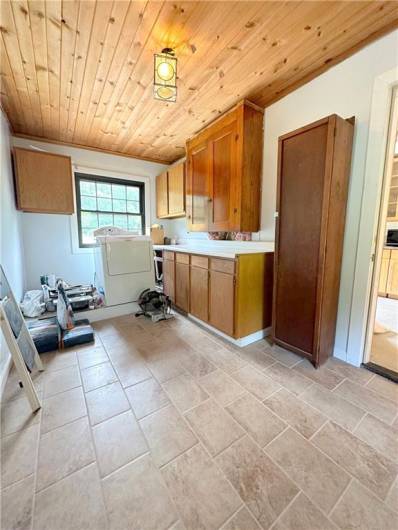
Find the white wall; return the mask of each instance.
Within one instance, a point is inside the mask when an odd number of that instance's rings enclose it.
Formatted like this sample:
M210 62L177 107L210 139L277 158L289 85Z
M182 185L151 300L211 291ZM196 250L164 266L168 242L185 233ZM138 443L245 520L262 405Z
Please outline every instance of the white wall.
M355 269L364 180L371 105L374 84L377 77L397 66L398 62L398 30L370 45L266 109L264 117L264 144L261 229L254 237L265 241L274 240L274 216L276 197L278 137L288 132L331 114L335 113L345 118L354 116L356 120L346 224L335 349L335 354L342 358L359 363L361 352L357 350L347 355ZM206 234L187 234L185 220L177 220L168 229L182 238L192 237L201 238Z
M27 289L37 288L40 283L40 274L53 273L71 283L93 283L94 271L93 253L91 249L79 249L77 242L77 231L76 216L28 213L22 213L23 244L25 253L26 285ZM43 142L35 141L14 137L13 142L14 146L29 148L36 147L49 152L67 155L72 158L73 169L79 171L128 179L144 179L146 192L146 221L147 227L156 221L155 186L155 176L163 170L164 165L136 159Z
M5 116L0 109L0 262L3 267L14 294L18 301L22 298L24 287L24 272L21 227L21 213L16 210L11 159L10 132L8 122ZM4 339L0 331L0 385L9 354Z

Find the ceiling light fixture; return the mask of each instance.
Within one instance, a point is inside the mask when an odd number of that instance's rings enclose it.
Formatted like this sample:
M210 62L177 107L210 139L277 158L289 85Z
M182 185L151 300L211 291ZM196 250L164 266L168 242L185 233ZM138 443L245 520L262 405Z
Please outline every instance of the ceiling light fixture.
M177 78L177 59L174 55L173 49L169 48L164 48L160 54L154 54L154 98L159 100L175 102L177 94L177 88L176 84Z

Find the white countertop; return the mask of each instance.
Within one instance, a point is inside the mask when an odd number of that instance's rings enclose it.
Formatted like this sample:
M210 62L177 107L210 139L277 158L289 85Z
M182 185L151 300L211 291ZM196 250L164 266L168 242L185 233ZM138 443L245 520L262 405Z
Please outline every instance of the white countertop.
M181 252L233 259L237 256L243 254L266 253L270 253L274 252L274 242L258 242L252 241L248 242L232 241L212 241L196 241L182 244L172 245L153 245L154 250L166 250L174 252Z

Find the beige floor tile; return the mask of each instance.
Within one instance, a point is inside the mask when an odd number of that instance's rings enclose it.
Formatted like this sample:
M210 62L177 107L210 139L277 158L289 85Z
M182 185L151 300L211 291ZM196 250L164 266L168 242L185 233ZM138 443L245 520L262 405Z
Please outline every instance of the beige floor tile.
M37 479L36 492L45 488L70 474L95 461L95 457L88 420L89 418L85 417L51 431L41 436L39 448L39 455L37 471Z
M276 382L251 366L248 365L230 375L247 390L257 397L258 399L263 400L270 396L274 392L280 389L280 385Z
M329 422L312 439L313 443L356 478L377 495L384 500L398 473L398 466L377 452L372 448L347 431L343 429L336 424Z
M309 442L291 429L288 429L266 447L265 451L283 468L289 477L296 482L303 492L325 512L328 513L334 505L348 484L350 478L344 471Z
M56 428L80 418L86 415L87 411L82 388L80 387L49 397L43 401L41 431L45 433Z
M91 425L95 425L116 415L126 411L130 408L129 403L119 383L113 383L111 384L91 391L86 394L87 407Z
M134 358L129 359L113 358L112 361L114 368L121 383L124 388L136 384L145 380L149 379L152 375L146 364L143 360L137 360Z
M188 356L181 361L185 369L191 376L195 378L199 378L211 373L218 369L218 368L205 357L197 353L186 355Z
M102 481L105 501L109 517L111 530L125 530L129 528L136 528L142 530L167 530L178 518L158 470L156 469L149 456L144 456L108 476Z
M82 370L81 373L84 391L87 392L106 385L110 384L117 381L117 378L115 373L110 362L106 362L104 363L95 365Z
M285 389L282 389L265 400L264 404L306 438L310 438L328 419L317 410L303 402Z
M235 420L213 400L208 400L186 413L185 417L198 437L212 456L218 454L236 440L246 433Z
M171 402L162 388L154 378L152 378L127 388L125 390L128 399L134 411L136 417L139 419L165 406Z
M60 352L55 352L45 353L41 354L41 359L45 367L46 372L67 368L68 367L77 365L77 359L76 352L70 352L62 351Z
M309 379L300 375L295 371L293 369L289 368L278 362L270 366L265 369L264 372L266 375L276 381L282 386L288 389L288 390L296 395L300 395L304 390L311 386L312 386L313 382Z
M0 511L1 515L0 526L3 530L31 530L34 489L34 474L30 476L6 489L1 491L1 507Z
M253 441L247 436L236 442L217 457L216 461L228 479L239 493L249 509L263 527L268 528L298 493L298 489L288 478Z
M398 526L398 514L394 512L362 486L358 482L354 480L350 485L337 505L330 517L341 529L348 530L395 530Z
M397 404L398 402L398 384L391 381L381 376L376 375L366 386L370 389L374 391Z
M239 356L252 365L259 369L263 369L267 367L276 362L274 358L262 351L258 349L258 346L253 346L251 345L246 347L239 350Z
M224 523L220 530L261 530L261 528L255 519L250 513L246 507L242 507L225 525Z
M372 379L373 375L370 371L364 368L356 367L338 359L334 357L330 357L326 363L325 362L325 367L336 372L342 376L342 377L347 378L359 384L364 385Z
M1 407L1 436L3 436L19 431L39 422L43 411L39 410L33 413L25 394L20 399L16 399L8 402Z
M80 351L78 349L77 354L78 362L81 370L105 362L109 361L108 356L103 346L101 345Z
M44 390L43 397L46 398L65 391L81 386L81 382L79 370L78 365L72 366L48 373L44 372Z
M162 473L166 481L170 494L178 509L183 522L187 529L201 529L205 530L216 529L226 521L238 509L242 502L238 495L216 466L210 459L199 444L188 451L163 468Z
M356 384L350 381L346 380L336 389L335 393L348 400L385 422L389 423L393 421L398 411L398 405L370 389Z
M388 506L398 513L398 478L397 478L394 483L390 490L390 491L386 499L386 502Z
M360 423L355 431L355 435L372 447L381 454L387 458L398 464L398 434L396 430L385 423L368 414Z
M200 387L198 385L191 376L181 375L164 383L163 386L170 398L178 409L183 412L198 405L209 397L207 393Z
M185 525L184 527L183 523L179 520L171 526L169 530L186 530Z
M250 394L245 394L227 407L228 411L235 419L253 438L259 445L263 447L267 444L285 429L286 425L281 419L277 417L259 401Z
M38 448L39 430L39 425L35 424L26 429L22 430L10 435L4 437L1 441L1 487L3 488L21 480L34 473Z
M302 375L308 378L322 386L330 390L333 390L340 383L344 380L344 376L341 375L334 371L330 370L325 366L322 366L316 369L308 360L304 359L301 363L297 364L293 369Z
M33 530L69 530L73 529L96 530L107 530L107 519L103 501L100 482L97 469L95 464L91 464L36 494Z
M163 357L148 362L148 366L154 377L161 383L166 382L181 375L186 374L186 371L180 360L178 360L172 357Z
M302 492L294 500L285 513L281 517L278 522L285 530L336 530L335 525L309 500Z
M146 438L151 451L154 462L159 466L163 466L197 443L197 439L173 406L170 405L142 419L140 424Z
M199 385L222 406L224 406L234 401L247 391L226 374L220 370L218 370L198 380Z
M341 426L350 431L354 429L365 415L365 411L345 399L335 392L332 392L316 384L305 391L299 398L312 406Z
M277 345L273 345L273 346L266 348L264 351L278 361L288 367L291 367L302 361L302 357L299 356L294 353L287 350Z
M140 456L149 451L147 444L139 426L132 412L128 411L94 426L92 430L101 478L108 475L117 469Z
M240 358L237 354L230 350L222 346L218 346L216 350L206 351L204 354L208 360L210 360L214 365L223 370L227 373L230 374L244 367L248 363Z

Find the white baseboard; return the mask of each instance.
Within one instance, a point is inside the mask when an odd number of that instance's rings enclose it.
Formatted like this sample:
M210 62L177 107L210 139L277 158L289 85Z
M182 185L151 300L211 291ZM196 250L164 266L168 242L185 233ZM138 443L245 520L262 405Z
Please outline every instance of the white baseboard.
M212 326L204 322L191 314L188 313L188 318L189 318L203 327L226 340L231 343L239 347L243 347L260 340L270 334L271 327L269 327L254 333L238 339L235 339L218 330Z
M129 303L116 305L114 306L106 306L91 310L84 311L80 311L75 313L75 319L87 319L91 322L94 322L111 318L125 315L137 312L140 308L136 302L131 302Z
M0 404L2 401L2 399L5 387L7 380L12 364L12 359L11 355L8 355L7 359L5 360L3 368L0 374Z

